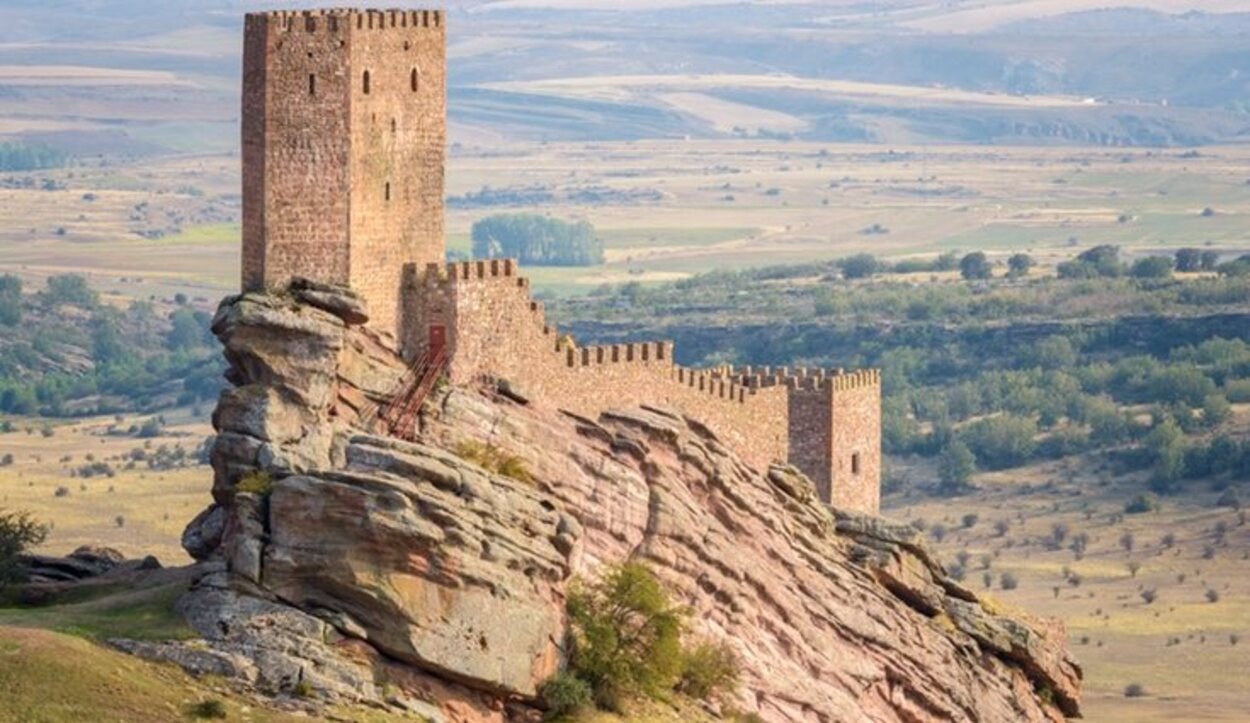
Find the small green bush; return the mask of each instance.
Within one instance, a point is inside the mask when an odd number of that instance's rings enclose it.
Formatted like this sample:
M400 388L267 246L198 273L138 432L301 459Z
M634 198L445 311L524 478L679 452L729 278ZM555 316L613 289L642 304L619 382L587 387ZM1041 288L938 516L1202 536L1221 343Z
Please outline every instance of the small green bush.
M588 683L570 672L565 671L558 674L545 682L539 690L540 701L545 711L544 720L559 720L591 707L593 703L593 691Z
M273 482L272 475L266 471L254 471L243 476L238 482L235 487L236 492L246 493L250 493L262 496L266 496L272 492Z
M464 441L457 445L455 452L458 456L487 470L526 484L532 484L534 479L523 459L514 455L506 454L496 446L473 441Z
M1153 495L1147 494L1139 494L1127 503L1124 509L1127 514L1140 514L1150 512L1156 510L1158 505L1157 500Z
M736 688L740 677L740 663L732 648L724 642L716 642L703 640L684 652L681 677L677 689L690 697L703 700L730 693Z
M227 719L227 710L225 705L220 700L214 699L209 699L188 705L186 712L188 716L195 719Z

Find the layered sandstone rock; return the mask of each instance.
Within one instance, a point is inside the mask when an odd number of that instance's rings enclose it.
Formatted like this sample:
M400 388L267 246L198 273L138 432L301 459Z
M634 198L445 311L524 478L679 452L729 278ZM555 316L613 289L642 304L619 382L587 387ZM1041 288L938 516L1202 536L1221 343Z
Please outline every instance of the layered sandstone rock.
M187 528L186 547L210 570L187 602L194 622L224 655L279 662L268 668L285 671L270 688L302 681L326 695L371 700L387 698L435 707L443 720L481 720L525 717L524 703L560 664L564 593L572 577L593 575L599 566L632 558L646 560L677 599L690 606L697 633L731 642L743 660L744 678L736 705L772 721L1041 721L1077 714L1081 671L1068 654L1062 628L995 611L946 575L911 529L871 517L836 515L818 502L811 482L790 467L752 468L696 421L656 408L609 410L594 420L561 412L522 395L498 393L507 383L436 392L422 414L422 444L371 435L371 406L396 387L404 366L382 340L359 328L357 308L337 316L333 290L317 289L317 297L245 295L225 302L214 327L226 347L236 387L226 393L216 415L215 504ZM522 481L491 473L451 452L467 441L491 444L522 461L532 480ZM259 675L231 656L245 677ZM259 490L256 471L272 482Z

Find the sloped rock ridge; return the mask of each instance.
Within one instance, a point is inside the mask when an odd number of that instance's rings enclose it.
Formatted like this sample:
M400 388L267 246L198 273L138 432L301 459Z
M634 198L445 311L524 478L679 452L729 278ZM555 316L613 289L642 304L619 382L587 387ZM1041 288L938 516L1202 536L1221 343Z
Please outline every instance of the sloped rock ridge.
M645 560L692 615L698 634L730 642L744 665L735 707L771 721L1055 721L1079 714L1081 668L1069 655L1061 626L1002 611L950 578L910 527L830 510L818 501L812 483L791 467L751 468L698 421L658 408L610 410L593 420L551 409L497 379L473 389L439 389L422 409L419 444L377 435L376 409L397 386L406 367L389 340L363 328L367 313L353 294L332 287L306 286L281 293L243 295L224 300L213 327L226 349L232 383L215 412L214 504L188 526L183 544L200 562L200 576L181 606L208 646L135 650L281 692L297 686L321 696L385 704L443 721L533 720L536 691L561 666L565 592L571 580L625 559ZM522 461L523 481L488 471L452 452L468 442L488 444Z

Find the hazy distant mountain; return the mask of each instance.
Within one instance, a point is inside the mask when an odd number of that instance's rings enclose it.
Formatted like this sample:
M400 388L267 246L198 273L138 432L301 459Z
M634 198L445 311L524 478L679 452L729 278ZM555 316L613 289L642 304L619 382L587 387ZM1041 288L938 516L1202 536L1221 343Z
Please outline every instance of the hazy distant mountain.
M1177 0L1175 13L1132 7L1096 10L1102 2L1071 0L1071 13L1019 15L1027 4L954 0L938 5L920 0L730 3L701 0L639 0L620 10L622 3L593 0L470 0L450 4L450 95L453 137L630 138L677 135L770 135L879 142L1084 143L1111 145L1182 145L1242 141L1250 131L1250 13L1218 14L1193 10L1219 3ZM33 6L26 0L0 0L0 65L67 65L167 71L196 84L199 100L219 110L203 121L223 124L220 143L232 143L233 105L239 71L240 21L243 11L287 4L231 0L71 0ZM0 93L10 100L0 114L29 115L21 103L54 92L0 82ZM100 120L129 120L129 107L98 111ZM129 102L98 89L92 103Z

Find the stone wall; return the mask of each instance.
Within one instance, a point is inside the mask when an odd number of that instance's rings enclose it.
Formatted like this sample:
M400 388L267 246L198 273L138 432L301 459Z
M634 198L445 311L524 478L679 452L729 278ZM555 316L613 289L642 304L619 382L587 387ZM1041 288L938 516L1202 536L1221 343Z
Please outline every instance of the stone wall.
M530 298L528 280L517 275L513 261L499 259L427 267L407 294L410 318L422 321L409 331L408 346L417 355L426 349L430 325L444 325L447 330L450 382L464 385L483 375L505 380L521 393L542 403L595 418L603 410L632 408L644 404L675 409L709 426L751 462L762 466L786 459L786 391L781 387L753 389L708 373L686 369L673 364L671 341L581 348L546 323L542 305Z
M373 326L393 330L399 319L401 276L405 264L444 261L443 192L445 157L445 30L441 13L434 11L388 11L384 13L355 13L351 44L351 216L350 227L351 251L350 286L367 299Z
M397 333L402 269L407 263L441 261L444 253L442 200L445 148L445 29L440 11L326 11L249 13L245 23L243 114L243 289L282 288L294 276L352 286L366 299L376 329Z
M835 508L877 513L880 505L881 451L881 389L879 372L875 370L865 370L851 373L831 382L833 408L830 429L832 448L832 473L830 502Z
M606 410L648 405L676 410L707 426L751 463L762 467L781 460L793 464L814 480L823 499L850 509L877 512L880 465L879 374L873 371L851 373L763 368L692 370L674 364L671 341L582 347L547 324L542 304L531 299L528 280L518 275L513 260L494 259L410 269L405 314L412 322L404 342L412 357L427 351L432 326L445 329L449 381L460 386L484 376L507 381L519 394L537 402L594 418Z

